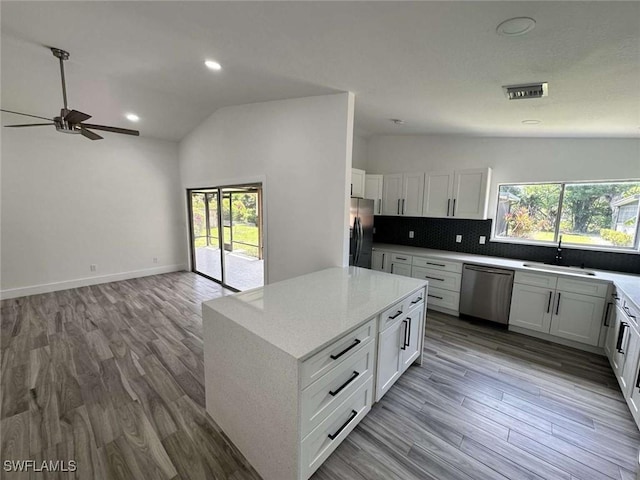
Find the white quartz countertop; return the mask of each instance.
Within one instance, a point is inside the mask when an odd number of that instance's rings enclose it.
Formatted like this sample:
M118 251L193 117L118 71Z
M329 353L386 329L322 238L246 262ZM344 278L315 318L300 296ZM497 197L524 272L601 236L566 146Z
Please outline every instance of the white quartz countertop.
M336 267L271 284L267 286L205 302L202 308L210 308L297 359L303 360L390 306L396 301L407 296L420 287L427 285L426 281L354 267Z
M534 262L512 259L439 250L415 247L375 243L374 249L403 253L408 255L427 256L474 264L498 267L531 272L536 270L523 266ZM548 272L544 273L588 280L600 280L614 283L618 289L622 290L640 310L640 276L636 275L592 269L588 269L596 274L592 276L587 276L565 272Z

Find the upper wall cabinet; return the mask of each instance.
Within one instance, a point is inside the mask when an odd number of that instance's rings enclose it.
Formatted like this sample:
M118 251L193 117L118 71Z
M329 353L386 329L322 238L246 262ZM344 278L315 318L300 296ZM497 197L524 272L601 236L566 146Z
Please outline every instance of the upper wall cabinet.
M428 172L425 176L425 189L422 215L428 217L443 217L469 219L486 219L488 202L489 186L491 171L490 167L482 169L468 169L449 172Z
M351 197L364 198L365 194L365 172L364 170L352 168L351 187Z
M410 173L408 174L398 174L384 175L383 180L383 190L382 215L405 216L422 216L424 189L424 173Z
M365 190L364 198L374 200L374 215L382 215L383 182L383 175L379 175L365 174Z

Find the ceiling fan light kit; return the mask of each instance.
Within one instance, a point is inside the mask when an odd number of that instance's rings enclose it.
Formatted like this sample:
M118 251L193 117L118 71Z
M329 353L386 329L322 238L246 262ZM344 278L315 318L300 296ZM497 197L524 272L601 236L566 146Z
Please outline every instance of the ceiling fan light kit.
M7 125L7 127L15 128L54 125L58 132L70 134L79 134L91 140L98 140L104 138L88 129L138 136L140 131L135 130L92 124L82 123L93 117L91 115L75 110L69 110L67 99L66 84L64 68L64 61L69 60L69 53L59 48L49 47L53 54L59 60L63 100L63 107L60 111L60 115L52 119L24 113L2 109L0 111L49 121L49 123L38 123L14 125Z

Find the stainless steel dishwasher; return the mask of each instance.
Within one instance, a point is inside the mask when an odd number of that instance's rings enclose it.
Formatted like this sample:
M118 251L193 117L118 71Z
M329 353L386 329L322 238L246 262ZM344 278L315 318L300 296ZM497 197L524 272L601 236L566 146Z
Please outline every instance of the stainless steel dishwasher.
M460 313L508 325L514 275L515 271L469 264L464 264L463 269L459 309Z

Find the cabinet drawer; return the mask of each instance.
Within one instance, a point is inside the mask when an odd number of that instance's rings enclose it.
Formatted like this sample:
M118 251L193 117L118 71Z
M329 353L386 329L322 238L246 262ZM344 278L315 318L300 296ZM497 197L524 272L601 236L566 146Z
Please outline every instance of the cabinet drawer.
M459 292L461 284L461 274L448 272L426 268L413 266L412 271L412 277L421 279L428 280L430 289L433 287L441 289Z
M567 292L582 294L605 298L607 293L608 285L607 283L574 279L570 278L559 277L557 283L557 289Z
M341 363L303 391L301 407L302 417L302 439L331 414L331 412L372 376L376 341L371 341L359 351Z
M425 300L425 289L422 288L407 297L386 310L380 315L379 324L379 332L383 331L397 321L398 321L411 310L423 304Z
M627 316L627 320L637 328L640 324L640 310L632 303L625 297L622 297L622 309Z
M429 287L427 304L427 308L437 309L439 308L443 308L455 311L459 310L460 293L441 289L434 287Z
M412 264L414 266L446 271L457 273L462 273L462 263L448 261L437 258L421 257L415 257L414 255Z
M366 345L375 335L375 317L360 327L347 334L332 344L303 362L301 366L301 388L303 389L321 377L335 367L341 362L352 356Z
M370 410L372 402L372 393L373 381L371 377L335 410L314 430L302 441L300 461L300 478L309 478Z
M398 263L409 264L409 266L412 262L412 257L409 255L404 254L392 253L391 256L391 261L394 263Z
M550 275L526 272L516 271L514 279L514 283L517 283L554 289L556 288L558 278L554 275Z

